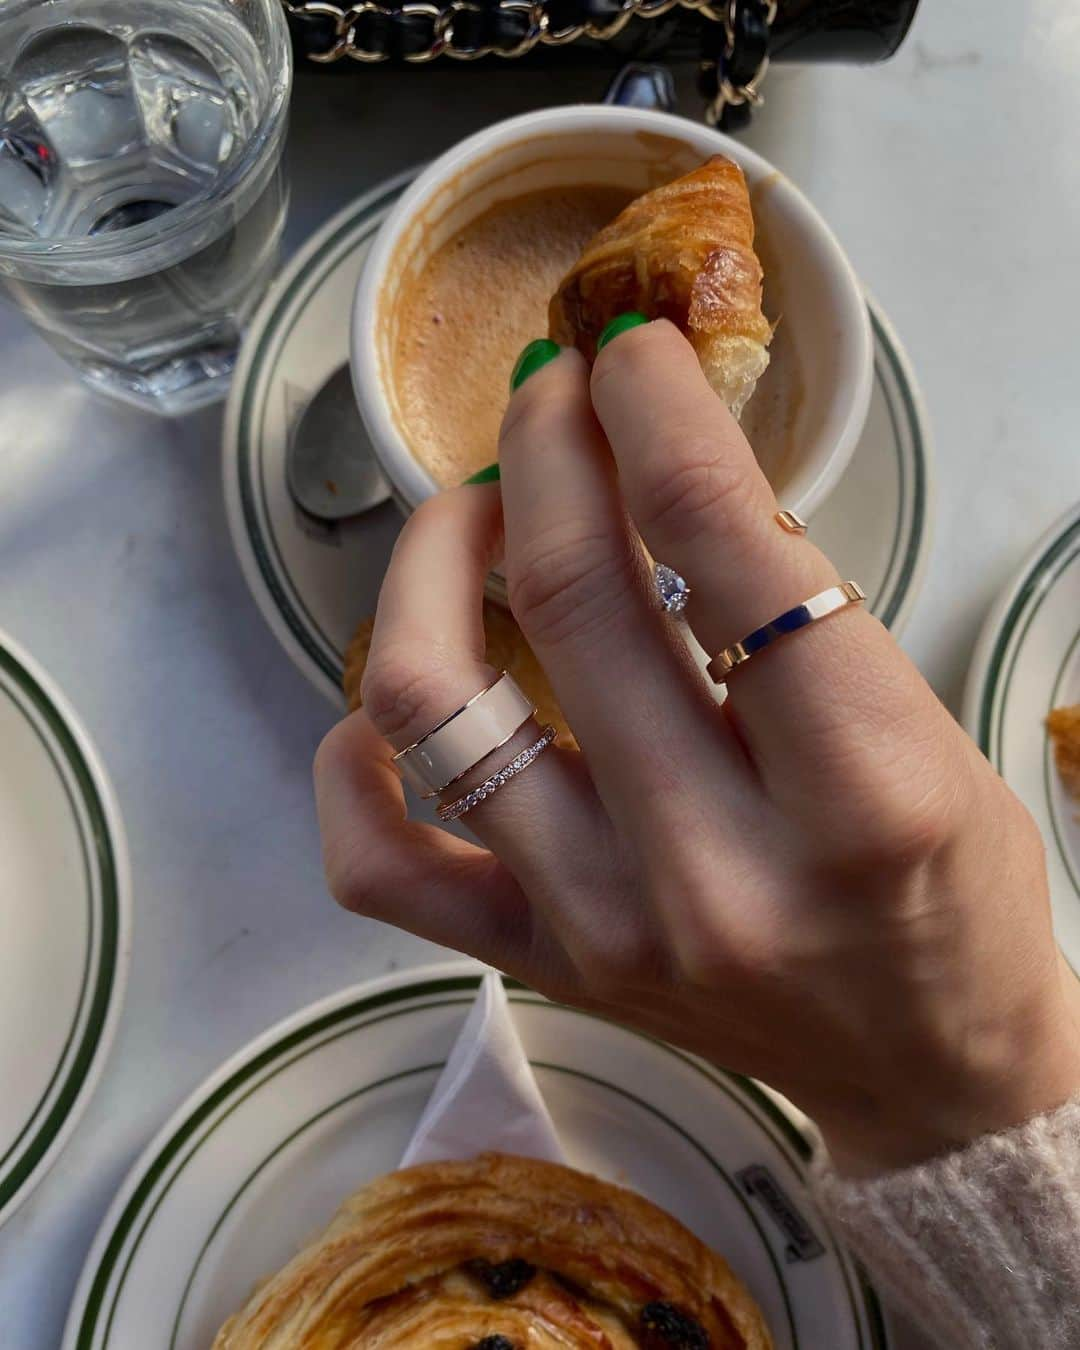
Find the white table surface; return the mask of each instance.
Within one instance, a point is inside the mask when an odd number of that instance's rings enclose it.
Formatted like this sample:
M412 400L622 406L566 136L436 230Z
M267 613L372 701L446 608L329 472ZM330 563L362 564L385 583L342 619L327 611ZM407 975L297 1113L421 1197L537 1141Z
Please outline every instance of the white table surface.
M0 315L0 625L26 646L67 691L106 759L127 824L134 872L135 944L126 1008L103 1083L60 1162L0 1235L0 1340L5 1350L56 1350L72 1288L93 1234L125 1171L167 1114L223 1058L278 1018L336 988L435 956L429 945L338 911L324 893L310 786L311 755L335 715L279 649L245 588L226 531L219 477L219 410L173 424L94 400L11 311ZM1074 312L1080 277L1080 80L1080 9L1048 0L926 2L901 56L884 68L776 71L749 140L801 184L824 212L907 343L923 384L936 436L939 486L936 549L904 644L955 709L973 641L987 607L1033 540L1080 492L1075 412L1079 371ZM464 75L460 70L350 71L352 78L299 77L291 137L293 246L350 196L501 115L598 94L603 76L497 67Z

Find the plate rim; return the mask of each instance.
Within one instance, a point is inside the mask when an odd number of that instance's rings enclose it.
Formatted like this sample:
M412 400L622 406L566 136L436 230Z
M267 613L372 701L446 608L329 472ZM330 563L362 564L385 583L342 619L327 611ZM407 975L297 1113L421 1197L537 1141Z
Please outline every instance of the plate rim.
M899 641L911 617L922 590L933 545L937 511L936 448L929 411L910 356L893 322L874 292L864 285L864 294L870 315L875 361L878 354L878 337L892 365L905 402L916 440L912 457L916 480L914 490L916 505L913 509L913 528L899 576L907 575L907 582L886 626L893 637ZM891 415L891 405L886 394L886 402Z
M344 695L308 652L282 613L260 565L256 549L247 527L239 479L240 424L251 383L252 371L261 336L269 330L272 315L294 283L330 239L363 212L405 186L417 175L423 165L416 165L383 180L339 209L298 247L277 276L250 321L229 388L222 431L222 479L227 522L234 551L252 599L272 633L301 674L336 705L344 708Z
M22 1174L11 1190L7 1181L0 1184L0 1193L9 1192L0 1202L0 1226L8 1221L41 1184L73 1136L99 1084L113 1046L127 990L131 954L133 915L130 855L118 800L101 756L73 706L51 676L7 630L0 630L0 658L48 724L51 748L71 771L91 830L90 868L96 873L98 884L97 906L102 938L95 969L89 978L93 984L87 1021L61 1090L51 1110L20 1153Z
M975 644L964 687L961 711L962 724L995 771L1002 772L994 743L995 706L1003 678L1008 683L1027 638L1022 633L1015 648L1011 644L1016 630L1053 589L1042 584L1045 577L1074 542L1080 552L1080 501L1058 516L1035 542L990 607ZM1074 860L1066 853L1052 801L1048 801L1049 823L1054 845L1040 826L1047 851L1056 846L1059 862L1076 895L1080 897L1080 882ZM1049 737L1044 735L1044 779L1048 790L1053 769ZM1051 900L1055 915L1062 898L1051 885ZM1073 650L1080 635L1080 630L1067 640ZM1066 961L1077 970L1076 957L1066 954Z
M418 996L433 984L450 985L439 992L451 992L455 983L478 989L485 967L467 958L423 964L362 981L319 998L286 1015L239 1047L199 1082L161 1125L130 1167L98 1227L85 1258L66 1318L60 1350L85 1350L93 1344L98 1309L91 1304L95 1296L101 1303L107 1294L116 1264L111 1260L100 1294L94 1291L114 1245L117 1257L123 1250L131 1224L119 1235L118 1229L146 1182L154 1182L164 1151L203 1108L209 1106L237 1072L260 1061L272 1048L357 1001L369 1004L414 987ZM849 1262L844 1277L851 1281L852 1300L861 1299L861 1308L870 1327L870 1350L891 1350L894 1335L887 1312L856 1258L845 1249L841 1238L833 1236ZM786 1139L787 1148L808 1163L810 1144L805 1132L760 1085L739 1075L727 1075L745 1088L759 1110ZM698 1059L645 1033L634 1032L607 1018L569 1007L570 1012L608 1022L621 1034L637 1034L698 1065ZM535 993L526 986L503 976L508 988ZM145 1207L140 1203L130 1216L133 1224ZM95 1319L85 1327L88 1314Z
M275 311L335 235L364 224L362 218L379 209L382 215L423 168L420 163L385 179L338 210L299 246L284 266L251 320L229 393L222 430L222 475L226 513L232 545L251 596L271 631L300 673L339 709L344 707L343 691L307 644L315 639L299 634L275 594L275 580L268 576L259 556L260 549L248 525L242 482L241 429L254 387L252 377L257 355L267 335L277 330ZM919 598L932 549L936 507L935 448L928 410L910 358L893 323L873 293L864 287L864 296L869 313L875 360L875 384L879 354L884 351L902 398L912 434L911 461L914 472L912 522L904 558L886 608L889 630L899 640ZM894 418L888 384L882 381L888 414Z
M1080 524L1080 501L1057 517L1039 536L993 601L981 626L971 656L961 704L961 722L991 764L989 727L985 725L986 695L996 688L1000 673L998 668L1006 650L1000 644L1003 634L1007 645L1008 638L1038 588L1038 580L1053 562L1055 548L1064 544Z

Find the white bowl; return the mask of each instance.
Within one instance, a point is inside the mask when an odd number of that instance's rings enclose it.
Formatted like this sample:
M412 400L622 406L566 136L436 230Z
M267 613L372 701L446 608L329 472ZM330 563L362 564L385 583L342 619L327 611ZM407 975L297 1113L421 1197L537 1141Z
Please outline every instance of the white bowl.
M351 334L352 375L361 416L399 503L408 512L440 487L414 456L403 433L392 373L395 299L437 248L495 203L534 190L578 184L610 184L640 193L689 171L713 154L722 153L741 165L748 183L757 227L757 244L766 272L766 313L779 321L772 365L743 418L752 423L755 401L767 400L766 380L784 378L792 395L785 417L762 421L754 445L782 504L809 519L839 480L857 443L868 409L873 377L873 348L866 304L852 266L828 226L799 190L763 158L723 134L667 114L619 106L571 106L527 114L491 126L447 151L422 172L385 218L370 252L355 297Z

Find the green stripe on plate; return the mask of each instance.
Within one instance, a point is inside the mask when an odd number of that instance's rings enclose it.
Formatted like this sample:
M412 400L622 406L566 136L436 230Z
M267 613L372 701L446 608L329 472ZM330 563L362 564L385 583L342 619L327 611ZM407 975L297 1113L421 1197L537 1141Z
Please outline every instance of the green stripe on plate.
M1001 729L1004 706L1019 650L1034 618L1057 578L1080 549L1080 518L1076 518L1056 539L1052 540L1028 570L1001 624L990 659L979 703L977 734L979 746L999 771L1004 771L1001 759ZM1056 566L1056 572L1048 579L1044 574Z
M1045 602L1062 576L1080 555L1080 519L1078 515L1041 553L1026 572L1000 626L988 664L978 706L977 737L980 748L1001 775L1007 777L1004 756L1004 722L1008 705L1010 688L1026 637ZM1059 857L1076 895L1080 899L1080 881L1071 851L1066 845L1053 801L1053 770L1050 740L1045 736L1043 780L1047 811ZM1055 677L1046 714L1058 704L1067 669L1080 641L1079 631L1068 645Z
M1076 895L1080 899L1080 876L1074 863L1072 851L1066 847L1057 810L1054 805L1053 783L1056 773L1052 747L1049 734L1045 738L1043 776L1047 809L1055 841L1061 858ZM1063 692L1065 680L1080 646L1080 631L1078 631L1066 649L1055 677L1048 706L1045 711L1046 715L1066 701ZM1070 558L1075 561L1075 552Z
M118 957L119 925L118 870L106 813L93 775L66 722L40 684L12 653L0 644L0 676L37 714L30 722L55 767L75 818L86 870L89 911L87 955L76 1013L60 1060L47 1089L34 1112L35 1117L54 1089L66 1058L67 1066L61 1086L43 1120L33 1129L33 1117L3 1161L6 1171L0 1171L0 1210L12 1202L54 1144L82 1090L93 1064L110 1005ZM73 1055L68 1055L81 1020L85 1026ZM97 934L97 967L91 971L90 960Z
M877 356L883 353L889 370L899 392L912 449L909 486L904 439L888 380L878 376L883 393L898 454L899 482L897 521L884 587L872 608L885 627L891 627L900 611L913 581L924 540L927 509L927 449L922 431L922 425L909 378L890 333L886 329L874 302L868 302ZM893 574L902 540L909 488L911 493L911 525L895 582L889 594L888 581Z

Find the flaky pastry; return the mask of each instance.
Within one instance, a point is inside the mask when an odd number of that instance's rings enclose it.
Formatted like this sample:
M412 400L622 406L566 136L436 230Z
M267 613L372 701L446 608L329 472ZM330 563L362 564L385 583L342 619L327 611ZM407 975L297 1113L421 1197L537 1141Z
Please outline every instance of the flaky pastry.
M600 332L613 317L632 310L673 321L691 341L711 386L738 417L767 365L772 328L762 312L762 269L753 248L754 224L747 187L741 169L724 156L715 156L693 172L637 198L587 244L579 261L562 281L549 307L549 335L562 345L575 345L592 361Z
M1080 800L1080 704L1057 708L1050 713L1046 723L1054 748L1056 764L1064 785L1074 797Z
M264 1285L220 1331L212 1350L489 1350L768 1350L772 1343L756 1304L725 1262L664 1211L635 1194L563 1166L490 1153L469 1161L433 1163L397 1172L372 1183L347 1200L325 1232Z

